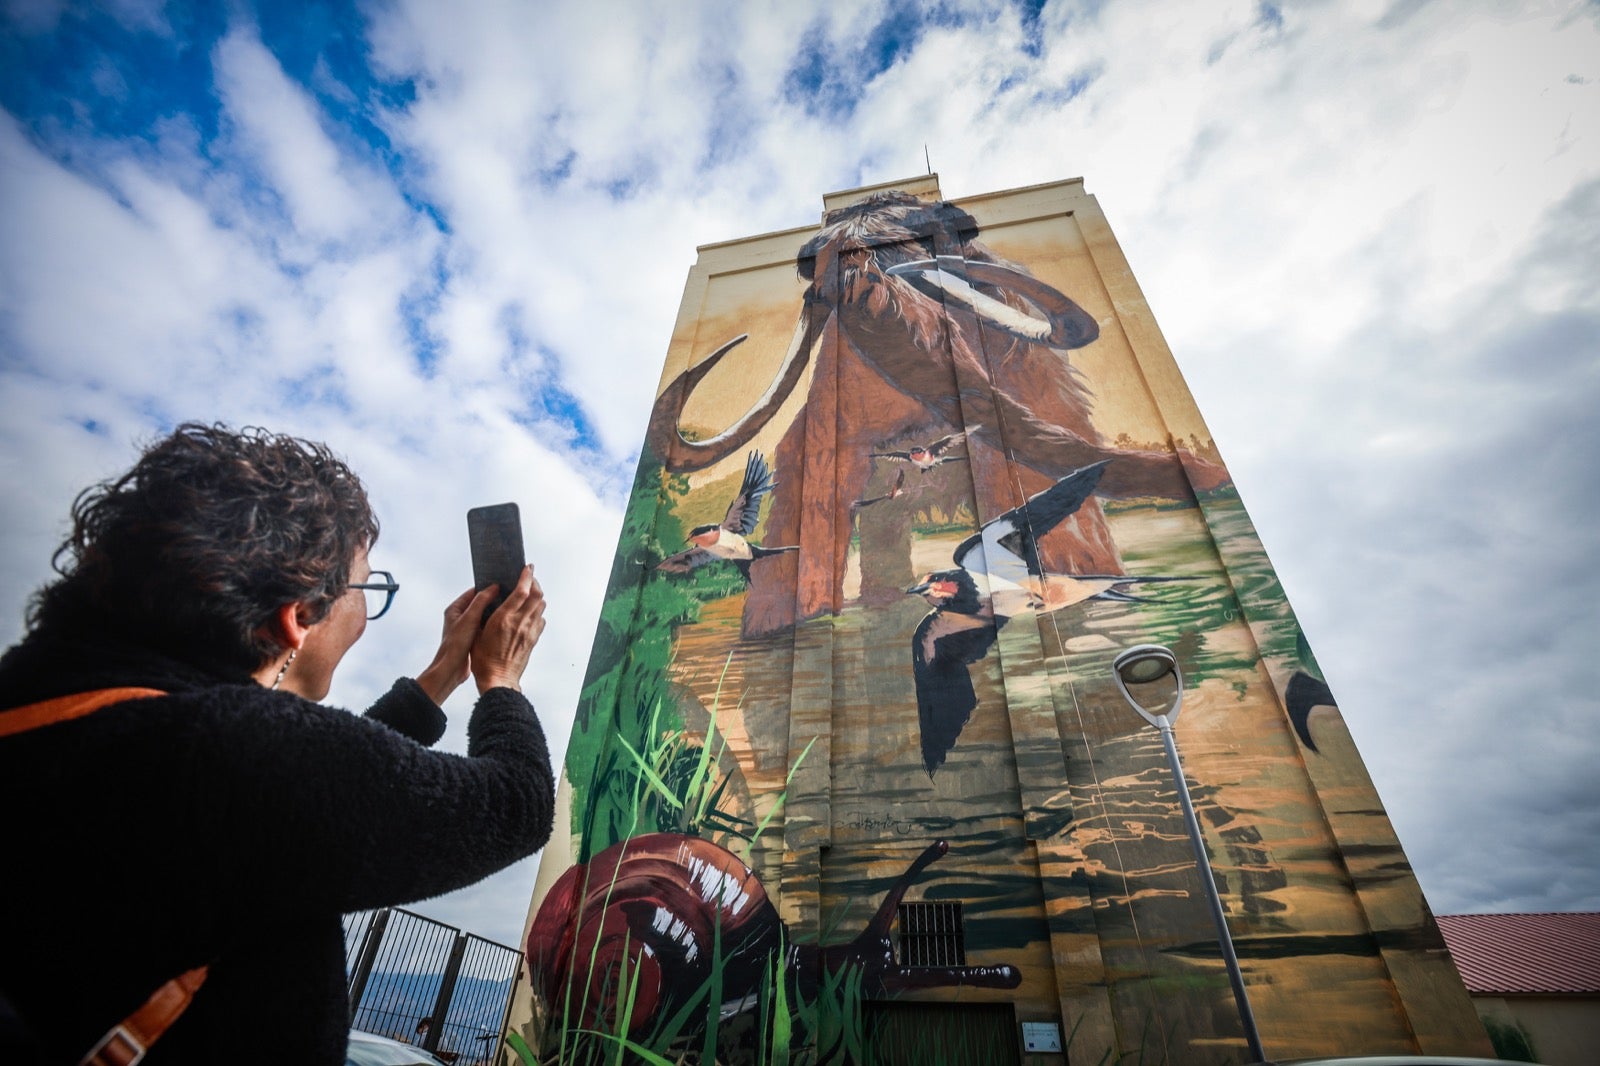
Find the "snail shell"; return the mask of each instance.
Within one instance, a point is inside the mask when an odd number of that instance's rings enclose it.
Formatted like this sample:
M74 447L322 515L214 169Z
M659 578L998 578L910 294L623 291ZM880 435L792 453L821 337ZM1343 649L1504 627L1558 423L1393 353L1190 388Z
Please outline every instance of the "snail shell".
M762 970L783 941L781 920L751 869L729 852L707 839L661 832L624 840L563 873L546 896L530 931L526 950L533 978L556 1015L579 1020L584 1027L612 1026L636 979L629 1034L646 1033L658 1019L670 1018L712 975L716 957L722 957L722 986L737 999L758 985Z

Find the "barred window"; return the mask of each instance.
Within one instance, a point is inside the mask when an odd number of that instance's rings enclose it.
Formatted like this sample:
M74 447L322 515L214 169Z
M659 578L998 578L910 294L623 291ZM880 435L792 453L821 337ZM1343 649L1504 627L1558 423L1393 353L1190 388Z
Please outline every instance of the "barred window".
M899 931L900 965L916 967L965 966L964 936L961 903L903 903L899 910Z

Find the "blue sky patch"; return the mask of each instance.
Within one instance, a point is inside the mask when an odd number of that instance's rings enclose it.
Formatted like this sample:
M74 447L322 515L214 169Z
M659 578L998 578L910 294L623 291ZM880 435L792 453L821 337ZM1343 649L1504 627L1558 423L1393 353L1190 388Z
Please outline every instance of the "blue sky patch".
M547 190L552 189L569 179L579 156L575 150L568 148L556 162L540 168L535 175L541 187Z
M532 403L528 418L517 418L519 422L547 430L551 422L569 430L571 434L568 442L573 448L599 455L604 451L597 432L579 399L554 378L543 380L530 397ZM558 364L552 355L549 362L552 367Z
M169 5L166 11L172 35L130 29L104 12L69 10L47 32L29 33L13 22L0 24L0 104L18 118L47 156L118 194L97 172L97 162L118 153L85 154L76 146L90 142L156 145L179 119L194 130L200 155L215 164L215 141L226 131L212 63L214 48L232 27L222 10L208 5ZM449 229L436 208L416 192L407 161L380 124L383 113L408 108L418 97L414 80L385 81L373 75L363 19L353 3L329 6L267 5L258 13L260 39L288 76L317 102L323 129L347 154L368 160L390 174L411 208ZM246 198L275 218L284 218L276 196L253 179L241 186Z
M894 4L890 14L873 28L858 47L843 47L826 37L822 21L813 24L803 38L796 56L785 78L785 96L803 107L808 114L833 118L845 117L853 112L864 86L913 51L927 24L941 21L937 8L931 12L913 3Z
M1020 15L1023 34L1023 50L1025 54L1036 58L1042 53L1043 39L1040 16L1047 0L1016 0Z
M798 52L784 79L784 94L787 99L802 106L809 113L839 117L850 113L855 96L846 83L846 73L829 47L819 23L811 27L802 38Z
M354 408L345 386L344 378L333 365L325 365L283 382L282 393L287 407L312 409L323 408L347 415L353 414Z
M930 19L919 5L901 4L870 32L863 48L861 73L863 81L869 81L911 53L921 37L926 21Z
M892 3L889 14L874 26L860 44L827 38L823 21L814 22L803 36L783 83L785 98L815 116L840 119L853 113L866 85L913 53L931 27L956 28L978 21L957 8L941 4ZM1036 57L1042 48L1039 19L1045 0L1018 0L1024 33L1023 52Z
M1034 94L1032 101L1035 105L1049 107L1058 107L1067 103L1079 96L1104 72L1102 66L1096 65L1073 73L1064 84L1042 89Z
M429 273L402 296L398 309L403 322L413 358L424 377L432 379L437 371L441 346L440 339L429 323L439 311L441 298L448 278L443 252L436 253L429 267Z
M38 34L24 33L14 24L0 24L0 101L60 160L59 137L44 137L45 133L154 140L159 121L180 112L190 118L205 144L216 135L220 105L214 94L209 50L226 28L221 18L203 4L198 10L183 8L173 11L175 39L147 32L130 32L110 16L99 12L66 11L52 31Z
M725 62L716 64L704 70L703 79L708 88L715 87L710 94L711 110L708 125L708 138L705 152L696 164L699 169L711 169L734 161L740 150L748 144L759 124L759 116L743 104L739 71L735 65Z
M365 21L351 2L326 6L265 5L258 14L260 39L289 77L312 95L325 113L324 129L347 150L379 160L396 178L404 178L400 155L383 128L375 121L382 112L404 110L418 99L414 80L385 81L374 76L365 34Z
M642 191L650 189L656 185L659 175L659 167L653 157L643 154L637 154L610 174L597 176L589 185L606 193L613 201L622 202L629 200Z
M602 442L581 401L561 382L561 359L553 350L532 343L523 324L523 309L515 304L502 308L499 320L510 350L507 369L508 384L516 388L524 403L522 410L512 410L512 417L517 423L539 431L540 437L548 437L553 425L565 431L563 445L598 456L604 454ZM556 443L546 440L548 446L555 447Z

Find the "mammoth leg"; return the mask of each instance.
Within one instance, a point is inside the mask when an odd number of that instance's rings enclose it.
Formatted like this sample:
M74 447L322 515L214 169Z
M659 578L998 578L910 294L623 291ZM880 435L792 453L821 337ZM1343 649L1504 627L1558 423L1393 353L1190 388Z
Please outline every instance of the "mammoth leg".
M839 452L839 479L844 502L835 543L838 579L842 582L852 535L850 501L869 495L868 487L873 481L875 461L885 463L879 475L886 491L897 473L906 474L909 484L920 488L928 478L903 464L871 459L871 452L884 450L884 444L914 429L926 430L927 440L949 431L930 419L924 406L895 389L845 345L840 354ZM899 603L905 598L904 588L912 582L911 537L912 511L904 502L888 500L863 509L856 515L861 563L861 599L867 604Z
M905 601L904 589L915 581L912 559L914 509L902 504L880 504L859 510L856 519L856 531L859 537L860 577L860 602L865 606L881 607ZM902 467L898 474L906 476Z
M877 370L863 361L830 323L823 328L806 407L782 438L775 453L778 488L764 534L764 544L801 544L801 553L766 559L754 571L742 621L742 633L748 637L769 635L802 620L833 612L842 608L842 587L852 533L852 501L863 495L872 473L871 451L888 428L926 420L924 407L889 385Z

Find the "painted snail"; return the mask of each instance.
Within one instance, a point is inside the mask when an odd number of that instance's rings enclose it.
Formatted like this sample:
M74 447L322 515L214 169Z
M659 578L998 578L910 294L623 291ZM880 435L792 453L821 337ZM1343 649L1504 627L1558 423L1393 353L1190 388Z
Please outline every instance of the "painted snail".
M753 1006L774 951L785 950L785 972L800 993L814 995L820 974L860 967L865 993L872 996L919 988L958 985L1014 989L1021 981L1016 967L908 967L896 963L889 931L905 892L917 875L949 850L943 839L929 846L895 882L862 933L847 943L825 946L793 943L754 872L729 851L704 838L661 832L624 840L565 872L552 887L538 913L527 942L528 963L547 1006L588 1029L615 1020L618 1002L633 995L629 1034L640 1035L681 1010L705 986L721 957L721 1016L729 1017Z

